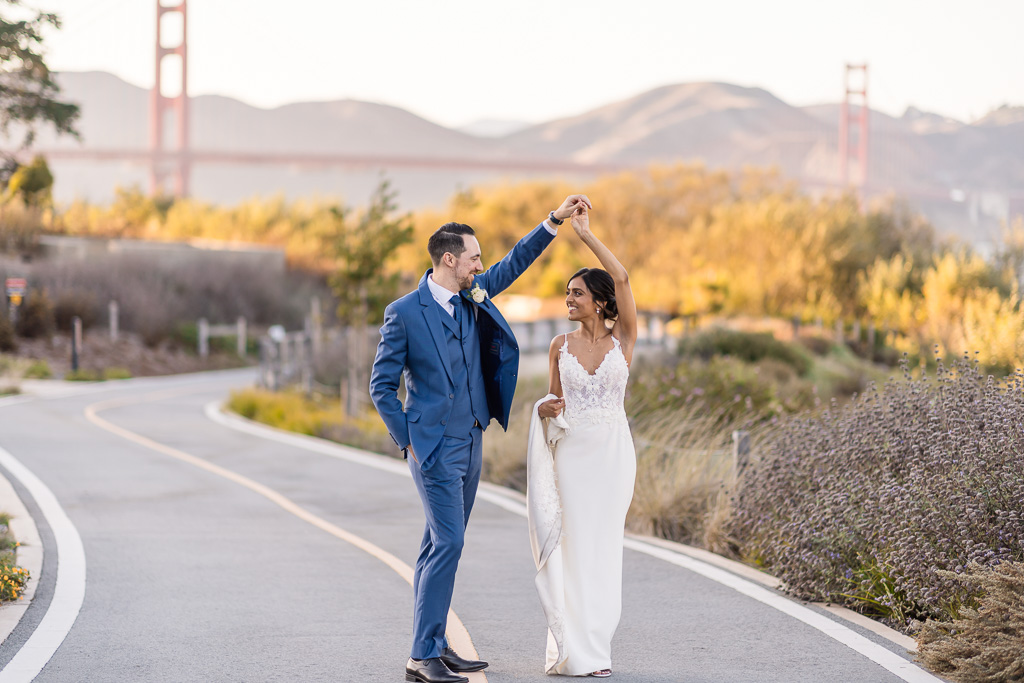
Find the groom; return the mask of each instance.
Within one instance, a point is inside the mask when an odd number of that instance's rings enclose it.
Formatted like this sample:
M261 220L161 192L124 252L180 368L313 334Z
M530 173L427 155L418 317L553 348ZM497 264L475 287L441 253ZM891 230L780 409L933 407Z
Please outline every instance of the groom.
M445 223L429 239L427 247L433 266L421 279L417 289L388 305L370 381L371 399L396 443L405 455L425 511L426 527L414 574L414 617L412 655L406 667L406 680L424 683L461 683L469 680L457 673L482 670L488 663L460 658L449 645L444 631L465 534L482 467L482 434L493 417L506 429L518 371L519 351L511 329L490 299L510 286L553 240L559 226L581 202L592 208L585 195L571 195L494 266L484 272L480 246L472 227L457 223ZM404 374L407 394L404 408L398 397L399 379Z

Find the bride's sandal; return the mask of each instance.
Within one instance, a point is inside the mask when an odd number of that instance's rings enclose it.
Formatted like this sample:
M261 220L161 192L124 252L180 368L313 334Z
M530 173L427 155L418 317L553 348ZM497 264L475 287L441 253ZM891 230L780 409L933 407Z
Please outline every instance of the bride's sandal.
M605 669L596 671L588 675L591 677L603 678L610 677L613 672L609 669Z

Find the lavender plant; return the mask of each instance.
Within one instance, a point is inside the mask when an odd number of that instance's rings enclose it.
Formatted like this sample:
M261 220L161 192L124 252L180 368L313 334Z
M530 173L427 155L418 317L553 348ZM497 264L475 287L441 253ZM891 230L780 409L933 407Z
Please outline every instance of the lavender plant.
M1020 371L1001 382L981 374L978 364L965 357L948 366L940 362L933 376L913 377L904 363L904 378L871 388L851 402L813 416L798 416L781 421L758 444L755 460L738 482L731 531L746 559L765 567L784 581L789 591L798 597L836 602L881 619L904 631L926 618L955 619L963 608L976 606L975 594L942 569L958 574L971 562L986 567L1024 559L1024 375Z

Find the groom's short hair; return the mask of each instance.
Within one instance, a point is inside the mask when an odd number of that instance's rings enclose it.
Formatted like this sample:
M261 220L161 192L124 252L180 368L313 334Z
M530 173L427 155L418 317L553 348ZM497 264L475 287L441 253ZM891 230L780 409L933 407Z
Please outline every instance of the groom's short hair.
M455 222L449 222L438 228L429 238L427 248L433 265L437 267L445 253L451 253L458 258L466 249L463 235L475 235L473 228L468 225Z

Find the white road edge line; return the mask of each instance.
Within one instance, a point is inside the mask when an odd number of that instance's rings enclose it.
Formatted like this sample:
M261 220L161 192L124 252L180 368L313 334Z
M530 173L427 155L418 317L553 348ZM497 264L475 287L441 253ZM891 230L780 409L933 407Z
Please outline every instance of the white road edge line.
M56 582L52 599L45 614L30 637L0 673L0 683L17 683L31 681L40 673L62 643L76 621L84 600L86 585L86 558L81 537L51 490L33 473L5 449L0 448L0 462L27 490L34 499L54 535L58 558Z
M806 624L845 645L887 670L907 683L943 683L942 679L935 677L912 662L875 643L849 628L794 601L729 572L697 559L628 537L624 542L625 547L687 569L780 611ZM264 438L402 476L411 477L407 467L397 460L351 447L308 436L290 433L253 422L242 417L228 414L223 410L221 401L212 401L205 406L205 413L213 421L230 428ZM489 486L481 485L477 495L488 502L525 518L527 513L526 506L506 495L489 490Z

